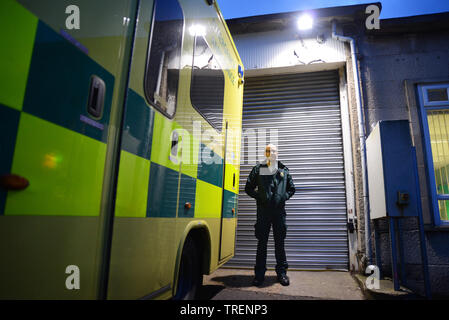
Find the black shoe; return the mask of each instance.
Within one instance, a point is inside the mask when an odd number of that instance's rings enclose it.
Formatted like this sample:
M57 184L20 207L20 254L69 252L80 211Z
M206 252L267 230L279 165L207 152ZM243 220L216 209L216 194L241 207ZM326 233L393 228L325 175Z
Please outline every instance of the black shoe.
M289 284L289 279L287 275L285 274L279 274L277 278L280 284L284 286L288 286L290 283Z
M262 279L254 278L253 283L252 281L253 286L254 286L258 287L262 285L264 281L264 279Z

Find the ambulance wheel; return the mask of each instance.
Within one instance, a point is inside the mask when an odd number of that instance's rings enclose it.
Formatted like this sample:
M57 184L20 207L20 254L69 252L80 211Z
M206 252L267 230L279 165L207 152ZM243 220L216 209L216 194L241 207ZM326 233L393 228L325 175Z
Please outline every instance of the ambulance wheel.
M191 300L195 299L197 293L202 281L202 276L199 262L200 254L196 245L194 241L191 237L188 237L185 242L182 254L178 279L177 291L174 300Z

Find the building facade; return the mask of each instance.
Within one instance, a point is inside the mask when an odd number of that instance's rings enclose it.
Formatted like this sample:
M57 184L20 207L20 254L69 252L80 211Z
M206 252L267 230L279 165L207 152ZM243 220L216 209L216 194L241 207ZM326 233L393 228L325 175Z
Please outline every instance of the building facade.
M298 192L286 205L288 227L286 247L290 268L304 270L346 270L363 273L368 265L378 264L383 276L392 276L391 242L389 218L370 219L370 195L366 154L366 140L379 121L408 120L412 144L416 149L420 193L418 202L408 204L421 209L424 222L430 284L433 295L449 295L449 189L449 18L447 13L394 19L380 20L379 29L370 29L366 20L372 18L369 6L381 9L381 3L320 9L308 12L314 19L313 28L299 31L297 22L302 11L232 19L227 22L245 67L245 81L241 170L236 255L228 265L252 268L254 264L256 240L254 236L255 204L243 191L247 174L262 154L264 145L269 142L279 144L279 158L290 168ZM420 248L419 225L415 217L398 219L398 267L402 284L424 295L423 265ZM268 253L268 266L275 263L272 244ZM257 148L251 150L251 139L255 139Z

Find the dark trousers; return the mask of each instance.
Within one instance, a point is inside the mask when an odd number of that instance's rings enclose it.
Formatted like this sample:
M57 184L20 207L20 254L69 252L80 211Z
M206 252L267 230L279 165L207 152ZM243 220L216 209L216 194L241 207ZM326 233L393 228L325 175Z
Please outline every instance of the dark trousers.
M257 221L255 227L255 235L258 240L255 273L256 278L263 279L266 271L267 244L271 226L273 226L273 233L275 245L276 269L276 273L279 275L285 273L288 267L285 251L284 244L287 229L285 220L286 216L285 211L273 210L258 208L257 215Z

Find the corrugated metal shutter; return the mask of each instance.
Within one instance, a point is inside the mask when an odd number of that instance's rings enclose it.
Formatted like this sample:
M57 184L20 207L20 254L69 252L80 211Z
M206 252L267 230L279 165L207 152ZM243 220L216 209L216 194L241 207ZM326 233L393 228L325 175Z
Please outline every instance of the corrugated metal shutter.
M285 242L287 258L290 269L348 269L348 251L346 206L343 151L338 80L338 74L334 71L312 73L280 75L247 78L245 83L243 117L243 130L252 129L278 129L278 138L279 158L290 170L297 190L295 195L286 204L288 232ZM244 189L247 177L254 163L248 164L248 139L242 139L242 147L246 148L241 163L240 188L238 206L238 221L235 257L225 266L244 267L254 267L257 241L254 235L254 226L256 219L256 202L244 193ZM270 232L267 261L267 266L272 269L275 265L273 233ZM257 152L263 152L264 145L258 145Z

